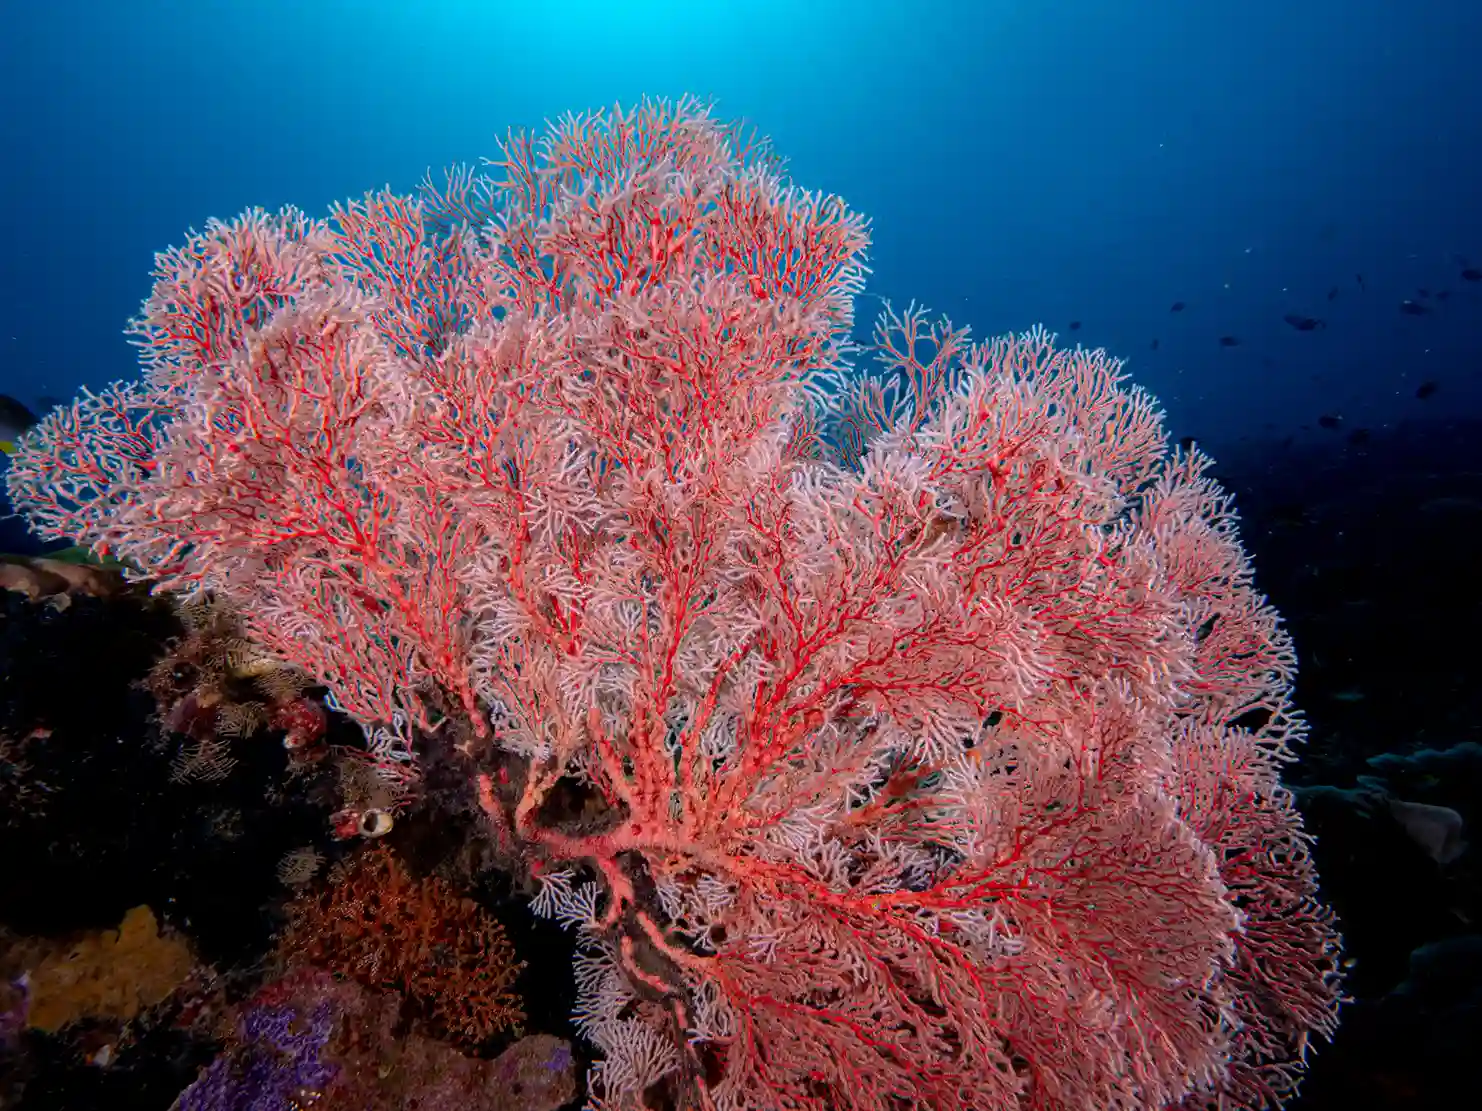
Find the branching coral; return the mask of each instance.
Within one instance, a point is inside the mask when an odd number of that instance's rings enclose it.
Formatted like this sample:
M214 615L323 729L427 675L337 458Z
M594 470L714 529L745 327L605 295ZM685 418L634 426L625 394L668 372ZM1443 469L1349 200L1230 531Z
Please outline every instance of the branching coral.
M437 877L415 879L388 849L379 848L355 856L340 872L330 889L303 893L290 904L290 923L282 945L290 963L313 963L372 988L399 991L430 1034L471 1046L523 1020L522 1007L513 986L522 967L500 924L482 908Z

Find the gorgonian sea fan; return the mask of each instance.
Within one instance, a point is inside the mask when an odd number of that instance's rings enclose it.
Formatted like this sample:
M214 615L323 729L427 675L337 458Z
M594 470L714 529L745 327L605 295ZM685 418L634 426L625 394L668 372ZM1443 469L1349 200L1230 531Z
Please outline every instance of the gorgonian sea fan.
M1040 329L986 344L913 308L880 317L875 374L853 373L849 335L865 272L866 223L839 199L802 192L694 101L564 119L540 140L513 135L488 177L462 170L416 199L378 192L317 222L293 211L213 224L158 260L155 291L134 328L147 374L51 416L28 436L7 480L13 500L44 535L78 538L127 558L164 587L229 595L264 645L316 675L374 738L388 775L405 778L419 745L459 742L495 832L541 880L536 907L579 930L579 1026L602 1054L588 1081L592 1106L636 1109L663 1097L702 1107L855 1109L1275 1106L1293 1090L1311 1037L1335 1026L1337 936L1320 902L1301 824L1275 773L1302 729L1289 701L1295 659L1276 615L1255 590L1230 507L1199 452L1170 452L1159 411L1103 351L1062 350Z

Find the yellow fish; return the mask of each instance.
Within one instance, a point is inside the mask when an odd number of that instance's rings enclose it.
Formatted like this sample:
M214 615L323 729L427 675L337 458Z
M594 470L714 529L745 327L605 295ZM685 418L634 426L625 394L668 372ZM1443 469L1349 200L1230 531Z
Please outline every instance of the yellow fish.
M5 394L0 394L0 450L7 454L14 454L17 449L17 441L24 432L37 423L38 418L35 413L17 399Z

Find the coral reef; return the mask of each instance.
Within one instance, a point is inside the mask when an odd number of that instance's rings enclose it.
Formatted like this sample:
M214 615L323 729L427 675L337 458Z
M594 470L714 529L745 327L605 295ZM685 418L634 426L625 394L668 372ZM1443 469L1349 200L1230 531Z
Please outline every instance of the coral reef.
M82 1018L104 1018L122 1022L133 1019L142 1010L160 1003L185 981L196 963L188 942L175 935L161 932L153 911L146 905L128 910L118 929L90 934L72 944L52 949L30 971L29 1026L52 1033Z
M54 608L64 609L70 604L72 596L113 597L129 589L122 575L114 568L53 558L6 554L0 556L0 588L20 593L32 601L48 601Z
M321 1054L338 1018L327 1001L307 1013L290 1006L261 1005L248 1008L239 1016L236 1049L214 1061L180 1097L175 1106L178 1111L260 1111L298 1109L318 1100L339 1070L321 1060Z
M569 1041L544 1033L520 1038L492 1060L465 1056L450 1045L405 1029L399 996L337 979L322 969L299 967L261 989L240 1011L232 1046L179 1098L177 1111L236 1111L241 1108L311 1106L320 1111L553 1111L577 1095L576 1061Z
M284 730L284 746L301 762L313 762L328 752L322 742L327 722L322 706L305 695L313 683L305 673L264 653L242 635L237 615L224 601L208 594L182 601L177 609L185 632L153 667L145 684L158 705L164 731L185 738L175 758L175 779L217 781L230 774L236 762L230 751L232 741L272 728Z
M522 1021L524 1012L513 986L522 967L499 922L475 902L461 895L438 877L414 878L389 849L379 847L356 854L339 868L330 888L300 894L289 906L289 923L281 947L289 963L315 964L374 989L398 991L406 998L410 1013L432 1034L463 1045L476 1045Z

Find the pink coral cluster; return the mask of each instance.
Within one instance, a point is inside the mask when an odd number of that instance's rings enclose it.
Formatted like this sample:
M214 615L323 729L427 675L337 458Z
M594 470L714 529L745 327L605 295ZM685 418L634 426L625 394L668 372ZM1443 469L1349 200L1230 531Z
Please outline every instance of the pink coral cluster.
M850 373L853 302L863 283L867 225L838 199L803 192L696 103L566 118L541 140L512 136L491 179L460 171L419 199L377 193L317 221L293 211L216 223L158 260L155 290L135 328L147 373L49 418L28 438L7 480L13 498L44 535L77 537L128 559L170 589L212 588L237 602L255 638L331 687L394 778L456 711L492 743L480 795L499 832L542 877L536 906L580 930L578 1024L603 1055L588 1081L594 1106L636 1109L663 1091L697 1107L858 1109L1275 1106L1293 1090L1309 1041L1336 1023L1336 935L1317 892L1301 824L1275 773L1302 728L1288 701L1295 658L1275 614L1255 591L1230 508L1199 453L1170 452L1158 411L1103 352L1058 350L1041 330L983 345L913 310L881 317L876 375ZM552 799L577 791L590 800L580 821L561 821Z

